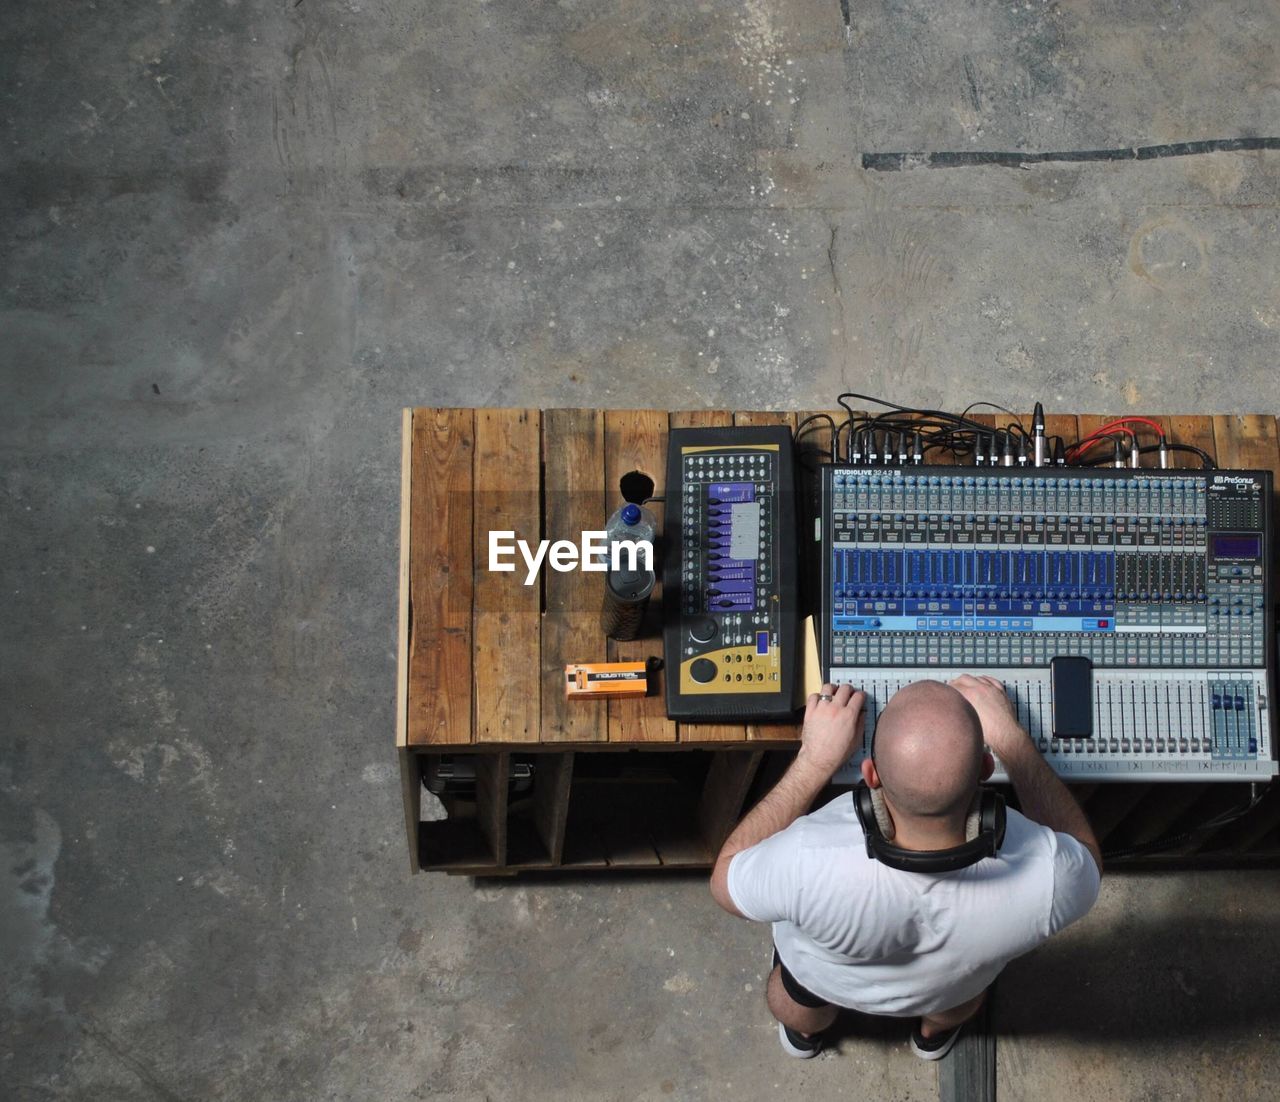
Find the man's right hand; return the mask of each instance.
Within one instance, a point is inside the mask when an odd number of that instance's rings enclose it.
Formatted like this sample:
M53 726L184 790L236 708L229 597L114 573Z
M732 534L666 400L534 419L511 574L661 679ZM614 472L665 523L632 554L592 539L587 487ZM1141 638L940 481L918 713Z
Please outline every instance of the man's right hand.
M1015 709L999 679L983 675L979 676L965 674L951 681L951 686L961 693L976 711L980 720L985 741L991 750L999 757L1006 758L1029 742L1029 734L1019 725Z
M1053 830L1071 835L1087 848L1100 871L1103 865L1100 847L1087 818L1078 803L1038 751L1027 732L1019 725L1015 709L1001 681L989 676L962 675L949 683L973 706L979 717L987 745L999 757L1019 799L1021 812L1027 817Z

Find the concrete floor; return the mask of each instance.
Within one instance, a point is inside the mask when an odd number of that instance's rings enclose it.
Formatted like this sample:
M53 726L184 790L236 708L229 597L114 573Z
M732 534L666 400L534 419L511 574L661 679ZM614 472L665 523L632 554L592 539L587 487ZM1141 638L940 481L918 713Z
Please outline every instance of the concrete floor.
M847 32L838 0L484 2L165 0L158 4L12 5L0 29L2 314L0 738L0 1093L16 1099L316 1099L931 1098L935 1071L908 1055L901 1029L858 1022L836 1052L803 1066L781 1056L760 999L767 933L715 911L700 877L495 883L407 875L392 739L399 407L407 404L821 407L843 386L952 408L976 399L1105 412L1278 410L1280 153L1222 154L1139 163L863 172L863 151L1091 148L1280 132L1280 9L1267 3L851 3ZM1280 1065L1280 885L1273 873L1111 876L1093 917L1009 970L998 993L1002 1098L1274 1098Z

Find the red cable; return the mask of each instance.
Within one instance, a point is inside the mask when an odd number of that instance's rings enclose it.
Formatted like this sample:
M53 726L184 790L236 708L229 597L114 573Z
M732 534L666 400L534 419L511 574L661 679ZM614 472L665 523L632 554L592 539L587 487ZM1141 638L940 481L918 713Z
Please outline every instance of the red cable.
M1137 423L1149 426L1163 439L1165 434L1162 425L1148 418L1135 416L1117 419L1098 429L1070 449L1068 453L1077 457L1094 444L1100 442L1108 432L1116 428L1122 428L1131 423ZM1136 433L1128 429L1123 429L1136 439Z

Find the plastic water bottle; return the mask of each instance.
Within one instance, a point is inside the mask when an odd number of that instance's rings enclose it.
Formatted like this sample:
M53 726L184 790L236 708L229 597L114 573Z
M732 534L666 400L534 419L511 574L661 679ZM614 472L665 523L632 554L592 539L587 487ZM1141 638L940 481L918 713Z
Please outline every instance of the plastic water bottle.
M605 529L609 555L600 625L605 634L619 640L635 640L641 635L648 600L656 581L655 545L657 532L656 519L650 511L633 503L626 503L609 518ZM615 546L623 540L638 545L633 562L630 553L620 553L617 570L613 568ZM649 560L647 564L641 549L646 543L649 548Z
M645 507L628 502L614 512L608 520L606 527L606 537L609 544L622 540L629 540L637 543L645 541L655 545L657 534L657 524L653 513Z

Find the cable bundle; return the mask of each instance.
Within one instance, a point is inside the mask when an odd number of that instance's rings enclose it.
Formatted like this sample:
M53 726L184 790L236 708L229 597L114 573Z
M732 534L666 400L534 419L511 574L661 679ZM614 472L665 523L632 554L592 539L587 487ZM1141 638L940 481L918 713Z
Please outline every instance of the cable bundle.
M1043 421L1039 406L1030 430L1024 423L1024 418L993 402L973 402L959 415L937 410L901 406L869 395L845 391L836 400L847 415L841 423L829 414L815 414L803 419L796 428L797 441L816 424L825 421L831 430L830 460L877 465L923 464L931 453L944 452L956 465L999 466L1048 465L1084 467L1104 465L1139 466L1143 455L1158 453L1160 467L1167 467L1169 453L1179 451L1197 454L1206 470L1216 466L1211 456L1196 446L1168 442L1162 425L1146 417L1121 417L1082 438L1070 442L1058 435L1043 435ZM972 420L967 415L977 407L986 407L1011 418L996 428ZM887 412L874 415L856 412L849 404L850 398L885 407ZM1036 464L1036 434L1044 441L1040 464ZM1142 444L1142 433L1155 434L1154 442ZM1100 453L1100 446L1109 442L1112 446L1110 454Z

